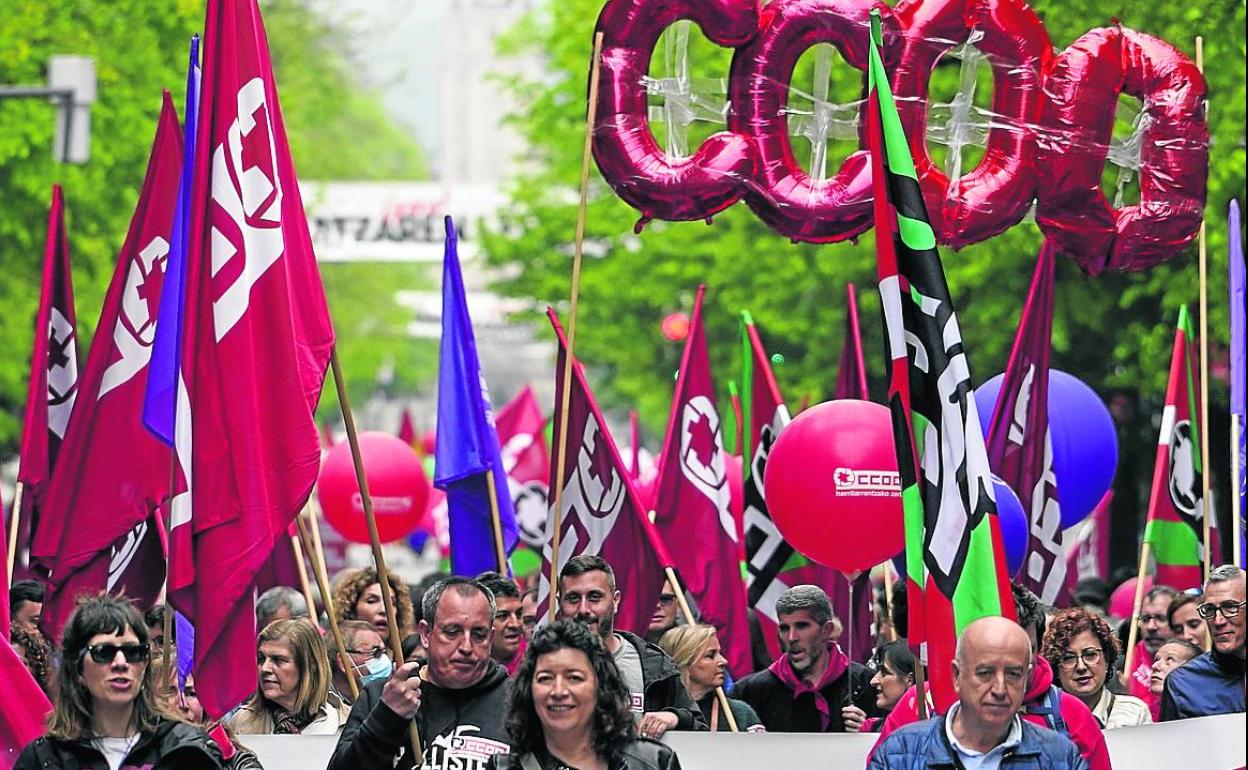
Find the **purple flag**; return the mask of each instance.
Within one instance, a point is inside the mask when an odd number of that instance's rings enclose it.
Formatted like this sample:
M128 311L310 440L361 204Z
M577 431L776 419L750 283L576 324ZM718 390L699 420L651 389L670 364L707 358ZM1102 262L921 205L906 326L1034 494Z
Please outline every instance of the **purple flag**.
M1055 248L1047 239L1041 250L1005 372L999 398L990 422L987 447L991 469L1017 493L1029 515L1028 554L1018 579L1050 605L1058 599L1065 582L1066 562L1063 552L1059 502L1047 413L1053 298Z
M1228 218L1229 240L1229 274L1231 323L1230 370L1230 409L1232 421L1238 428L1236 445L1232 448L1237 484L1233 494L1238 500L1238 515L1233 523L1234 537L1239 549L1239 565L1244 566L1246 559L1244 515L1248 496L1246 492L1246 427L1246 391L1248 384L1246 365L1248 338L1246 331L1246 312L1245 264L1242 243L1239 201L1231 200Z

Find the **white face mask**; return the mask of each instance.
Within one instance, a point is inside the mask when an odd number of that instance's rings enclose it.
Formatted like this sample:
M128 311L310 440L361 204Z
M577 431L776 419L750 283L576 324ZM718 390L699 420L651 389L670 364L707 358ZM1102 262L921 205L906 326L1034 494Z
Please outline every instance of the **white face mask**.
M381 656L369 659L363 666L364 671L360 672L362 684L367 684L370 682L387 678L393 670L393 663L387 655L381 655Z

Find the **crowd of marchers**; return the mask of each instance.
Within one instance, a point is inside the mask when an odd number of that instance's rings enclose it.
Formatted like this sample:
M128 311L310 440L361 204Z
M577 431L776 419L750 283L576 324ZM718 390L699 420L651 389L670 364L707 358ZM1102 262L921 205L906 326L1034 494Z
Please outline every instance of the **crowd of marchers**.
M986 617L963 628L952 665L957 700L941 715L916 686L916 659L907 643L905 590L898 591L876 625L879 641L865 665L850 660L837 642L843 628L825 591L809 584L789 588L775 603L781 656L732 682L714 627L682 620L673 587L666 584L644 638L615 627L621 592L612 567L596 555L570 558L557 577L554 622L539 617L538 594L499 574L440 577L411 588L389 575L391 619L376 571L353 569L337 577L330 600L342 633L328 634L312 619L303 595L287 587L272 588L257 600L257 690L222 720L208 720L196 697L194 675L178 683L166 651L163 607L142 613L123 597L103 595L80 599L55 650L38 631L43 588L36 581L18 580L9 592L13 646L54 703L45 735L24 748L16 770L253 770L262 766L246 744L248 734L312 734L338 736L327 770L457 769L474 770L676 770L680 759L661 739L670 731L873 732L880 736L867 763L870 770L906 770L933 767L1105 770L1111 767L1103 730L1245 710L1245 575L1230 564L1212 570L1200 594L1155 587L1147 593L1138 616L1113 629L1093 596L1074 609L1052 610L1019 584L1012 587L1016 620ZM1130 656L1123 653L1133 622L1140 643ZM402 661L392 652L391 627L401 634Z

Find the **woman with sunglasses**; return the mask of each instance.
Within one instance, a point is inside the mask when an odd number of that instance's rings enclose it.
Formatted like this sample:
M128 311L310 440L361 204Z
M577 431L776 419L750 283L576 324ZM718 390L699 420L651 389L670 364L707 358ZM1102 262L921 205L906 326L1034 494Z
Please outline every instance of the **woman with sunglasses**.
M1057 674L1060 687L1085 703L1104 729L1149 724L1153 721L1148 705L1136 696L1113 694L1105 684L1119 654L1118 641L1103 618L1083 609L1072 609L1058 612L1049 624L1042 643L1042 654Z
M237 734L293 734L334 735L343 728L350 709L337 694L330 692L330 671L326 648L320 633L309 620L303 618L273 621L258 636L258 690L240 707L230 724Z
M81 599L63 630L56 702L48 720L47 734L26 746L14 766L18 770L220 770L221 752L208 736L194 726L161 716L154 699L147 628L140 613L126 599L102 595Z
M512 681L506 725L514 753L490 756L486 770L557 770L564 767L582 770L681 770L676 754L664 744L637 736L637 728L629 706L628 691L611 656L585 626L574 621L560 620L537 630Z

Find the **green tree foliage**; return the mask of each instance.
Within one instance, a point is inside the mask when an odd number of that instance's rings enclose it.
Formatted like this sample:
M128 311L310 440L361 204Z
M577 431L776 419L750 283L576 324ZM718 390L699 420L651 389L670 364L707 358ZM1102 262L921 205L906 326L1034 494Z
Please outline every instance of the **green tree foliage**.
M708 283L706 317L714 367L726 397L726 380L738 377L737 311L749 308L770 351L785 356L776 376L790 404L831 396L844 326L846 282L857 283L868 363L876 395L883 395L883 354L872 233L852 242L821 246L791 243L762 225L744 205L733 206L709 224L651 222L638 237L632 231L639 214L619 200L593 168L587 220L587 259L582 282L577 354L594 368L594 383L606 403L638 407L650 428L662 429L681 348L660 336L660 321L667 313L689 307L697 284ZM500 42L503 55L538 54L546 65L541 77L500 76L525 107L512 121L530 144L531 171L514 185L501 228L485 242L491 261L514 268L499 288L512 295L553 300L566 312L584 120L587 69L594 22L603 0L563 0L545 3ZM1193 56L1195 35L1204 35L1212 138L1208 202L1211 320L1215 359L1228 345L1225 211L1231 196L1244 196L1244 3L1118 3L1112 8L1086 0L1035 1L1055 46L1061 49L1114 13L1129 27L1158 36ZM1059 261L1053 362L1099 388L1136 387L1146 400L1162 399L1178 305L1198 302L1194 245L1165 265L1143 273L1085 277L1069 259ZM978 381L1004 367L1041 238L1036 225L1026 222L985 243L942 254ZM732 54L708 42L695 27L689 41L689 66L694 82L722 90ZM861 75L836 57L831 67L830 100L844 102L860 97ZM932 81L933 92L948 101L957 84L957 66L939 68ZM794 87L811 94L815 56L808 50L793 77ZM831 140L828 153L830 174L854 145ZM701 123L690 132L689 148L724 124ZM991 75L983 72L977 101L986 107ZM650 75L662 75L662 53L655 53ZM809 143L794 140L798 158L809 157ZM801 96L791 89L790 106L801 106ZM1225 391L1215 383L1214 398L1225 401ZM962 163L966 169L979 160L974 153ZM664 126L651 126L662 142Z
M50 157L55 108L48 103L29 99L0 101L0 360L0 447L8 456L20 434L51 184L64 185L79 320L80 354L83 358L137 198L161 102L161 88L169 89L180 106L183 100L187 40L203 27L204 0L171 0L156 7L142 0L81 0L49 3L36 0L0 0L0 84L42 84L48 57L59 52L90 56L96 60L99 97L92 111L91 161L83 166L58 165ZM292 151L300 178L392 179L424 177L427 168L417 145L386 118L375 96L359 88L341 51L338 34L298 0L272 0L263 6ZM371 339L351 333L371 323L375 336L389 335L407 319L392 298L398 280L416 282L400 269L377 271L363 265L336 265L326 269L326 285L339 328L344 367L350 372L369 367ZM352 293L368 285L379 291L364 301Z

